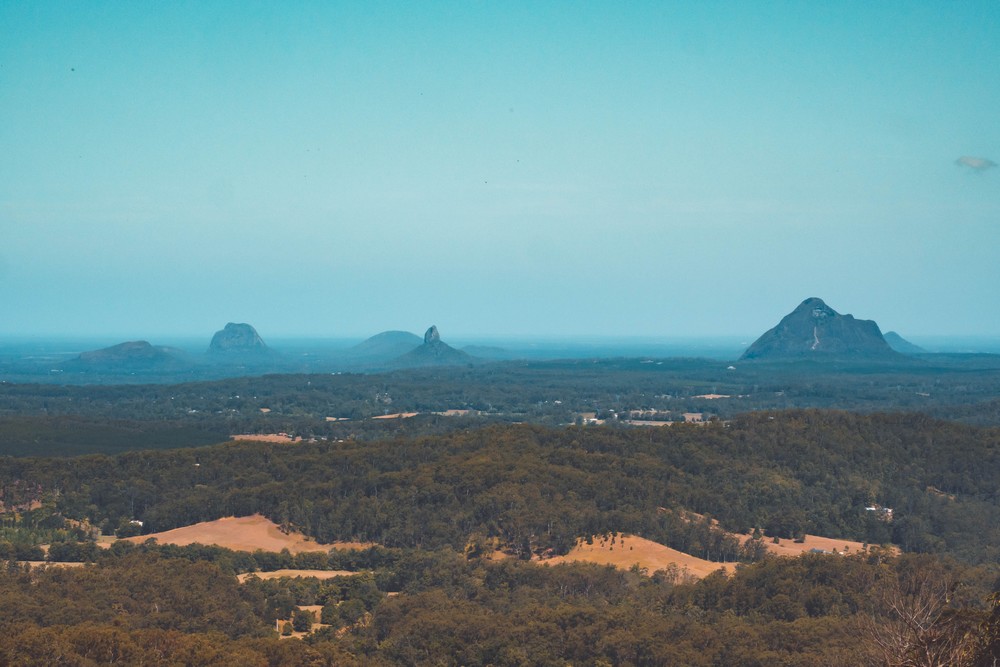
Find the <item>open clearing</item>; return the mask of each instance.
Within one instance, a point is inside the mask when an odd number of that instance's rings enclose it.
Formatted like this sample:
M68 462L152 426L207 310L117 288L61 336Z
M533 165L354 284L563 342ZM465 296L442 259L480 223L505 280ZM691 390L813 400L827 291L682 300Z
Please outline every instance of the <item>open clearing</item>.
M420 413L416 412L404 412L402 413L396 413L383 415L373 416L372 419L380 420L395 419L403 419L415 417Z
M284 433L278 433L276 434L235 434L230 436L231 440L238 441L250 441L276 443L298 443L303 441L299 435L294 437Z
M360 574L359 572L355 572L339 570L309 570L281 569L276 571L245 573L237 575L238 580L242 583L252 576L265 580L285 577L292 578L299 578L310 577L324 580L338 577L353 576Z
M687 570L690 575L700 578L721 569L731 574L737 563L721 563L704 560L634 535L621 535L612 544L610 539L595 537L592 545L581 541L566 555L539 561L545 564L555 564L567 562L586 562L611 565L623 569L628 569L637 564L651 574L657 570L666 569L672 564ZM864 552L865 546L861 542L808 535L801 544L785 538L776 543L765 537L764 542L769 553L781 556L796 557L815 549L828 553L856 554ZM733 535L743 542L751 538L746 535Z
M279 526L262 515L256 515L241 517L229 517L157 533L128 538L127 542L140 543L154 537L159 543L184 546L196 543L207 545L214 545L238 551L250 551L261 550L271 552L279 552L283 549L287 549L293 554L318 551L328 551L332 549L362 549L373 545L354 542L338 542L330 544L320 544L298 532L284 533Z
M541 561L546 564L556 564L568 562L586 562L611 565L623 569L628 569L637 564L651 574L657 570L667 569L672 564L687 571L693 576L701 578L720 569L731 572L735 569L736 563L720 563L707 561L681 552L652 541L632 535L623 535L616 538L613 545L610 538L606 540L596 536L592 545L580 540L567 555L555 557Z
M851 554L862 553L865 549L865 545L861 542L807 535L803 542L797 543L790 539L781 539L778 544L773 543L771 538L764 538L763 540L768 552L776 555L789 556L798 556L816 549L829 553L838 553ZM736 535L743 542L749 540L751 536L743 535Z
M23 563L30 565L33 569L36 568L54 567L69 568L81 567L87 564L86 563L80 562L63 562L59 561L55 562L45 561L19 561Z

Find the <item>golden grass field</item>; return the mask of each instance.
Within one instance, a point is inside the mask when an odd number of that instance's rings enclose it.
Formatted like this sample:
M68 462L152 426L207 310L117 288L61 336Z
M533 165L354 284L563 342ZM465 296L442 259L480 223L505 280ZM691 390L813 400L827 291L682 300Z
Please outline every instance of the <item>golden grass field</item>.
M157 533L128 538L130 542L141 543L153 537L160 543L181 546L197 543L208 545L214 545L238 551L251 551L260 550L279 553L282 549L287 549L293 554L314 551L328 551L332 549L362 549L372 545L355 542L339 542L328 544L319 543L299 533L282 531L278 525L260 514L242 517L229 517Z
M720 569L730 573L735 569L736 563L722 563L707 561L640 537L632 535L620 535L612 545L610 538L595 537L592 545L580 540L567 555L541 560L543 564L556 564L566 562L586 562L610 565L623 569L628 569L637 564L651 574L658 570L665 569L673 564L695 577L701 578ZM830 553L856 554L864 552L864 544L859 542L808 535L803 542L797 543L792 540L782 539L776 544L768 538L763 539L768 552L779 556L796 557L815 549ZM743 542L751 538L747 535L734 535Z
M23 563L29 564L32 568L45 567L66 567L71 568L84 566L87 563L79 562L60 562L38 561L20 561Z
M239 434L231 435L230 439L236 441L250 441L276 443L295 443L302 442L302 438L298 436L294 437L284 434Z
M137 544L154 537L159 543L182 546L197 543L244 551L261 550L275 552L287 549L293 554L334 549L362 549L373 545L354 542L319 543L299 533L282 531L280 527L261 515L243 517L229 517L153 534L127 538ZM596 536L590 545L581 539L567 555L539 560L549 565L567 562L587 562L611 565L624 569L637 565L650 574L673 565L698 579L720 569L731 573L737 564L711 562L634 535L620 535L613 540ZM850 554L863 552L865 546L859 542L808 535L801 544L784 538L776 544L766 537L764 542L769 552L781 556L798 556L813 549ZM255 573L260 578L307 576L326 578L353 574L339 571L282 570L268 573ZM749 540L750 536L738 535L741 541Z
M809 535L806 535L804 542L797 543L789 539L781 539L777 545L769 538L764 538L764 543L771 554L786 556L797 556L816 548L826 552L833 552L851 554L864 552L864 544L860 542ZM741 542L747 541L751 536L739 535Z
M281 569L276 571L263 572L245 573L237 575L238 580L242 583L247 579L254 576L262 580L274 579L283 577L294 578L312 577L319 579L328 579L346 576L353 576L360 573L356 572L338 570L334 571L320 570L290 569Z
M620 535L612 545L611 538L605 539L596 536L591 545L582 540L566 555L546 559L540 562L547 564L555 564L567 562L586 562L610 565L623 569L628 569L637 564L651 574L657 570L666 569L673 564L682 569L686 569L690 575L700 578L720 569L731 572L735 569L736 563L725 564L707 561L681 552L650 540L632 535Z

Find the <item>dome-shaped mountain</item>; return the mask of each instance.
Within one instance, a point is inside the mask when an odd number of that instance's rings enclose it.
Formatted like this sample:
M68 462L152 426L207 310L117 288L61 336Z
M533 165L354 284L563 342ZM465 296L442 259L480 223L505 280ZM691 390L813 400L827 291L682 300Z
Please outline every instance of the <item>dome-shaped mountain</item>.
M860 358L876 358L891 359L898 356L887 343L875 322L870 320L857 320L851 315L841 315L818 298L808 298L781 320L777 326L763 334L742 355L741 360L759 359L766 360Z
M358 362L365 361L371 362L391 360L413 350L422 344L423 340L415 334L404 331L385 331L371 337L349 349L347 353L350 359Z
M908 355L922 354L926 354L927 350L908 341L894 331L889 331L884 334L884 338L891 348L897 352Z
M83 352L70 365L92 368L101 367L145 367L181 363L184 359L184 353L178 349L162 346L154 346L144 340L125 342L105 348Z
M227 323L223 329L215 333L211 341L208 352L214 354L258 354L267 352L269 349L257 332L251 324L241 323Z
M392 362L393 366L400 367L431 366L460 365L476 361L475 357L454 348L443 342L436 326L431 326L425 333L423 343L414 349L398 357Z

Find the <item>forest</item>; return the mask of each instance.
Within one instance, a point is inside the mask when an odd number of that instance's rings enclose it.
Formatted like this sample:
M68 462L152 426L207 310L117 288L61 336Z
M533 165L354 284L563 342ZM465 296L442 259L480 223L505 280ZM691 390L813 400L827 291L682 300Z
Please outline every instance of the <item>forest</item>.
M624 360L515 367L412 371L381 375L268 376L192 384L82 387L0 384L0 628L0 664L449 665L726 665L905 664L987 665L1000 656L1000 460L992 371L917 372L893 370L808 372L731 371L678 360L672 368ZM257 514L322 542L353 541L375 544L367 549L293 554L142 542L142 535L219 518ZM539 560L568 552L575 543L624 535L640 536L709 561L739 565L698 580L681 568L651 571L588 564L542 565ZM808 533L863 542L866 548L846 556L774 557L763 546L767 540L798 540ZM635 428L614 416L642 408L673 419L686 409L706 412L705 423ZM280 569L347 570L356 575L329 579L257 578ZM298 442L229 441L230 434L283 432L306 437ZM300 640L280 640L282 618L291 629L318 628ZM893 395L930 402L903 412L893 402ZM381 413L421 411L411 419L372 420ZM597 413L604 425L580 424L581 412ZM140 539L98 545L98 534ZM449 409L470 409L463 417L432 414ZM814 408L846 402L853 411ZM951 409L967 423L939 418Z
M633 411L653 412L660 419L683 422L685 412L725 420L750 412L799 408L844 409L859 412L912 412L973 425L1000 426L1000 355L927 355L898 364L740 363L734 366L712 359L612 359L504 362L471 367L446 367L366 374L338 373L258 376L179 384L88 385L24 384L0 380L0 454L57 456L204 445L225 441L231 434L286 433L307 438L379 440L388 437L439 434L502 422L525 422L554 426L577 423L583 414L594 414L602 420L619 421ZM418 417L405 420L372 420L379 415L418 412ZM462 418L435 415L448 410L469 410Z
M0 572L0 663L23 665L384 665L730 665L901 664L988 665L1000 655L1000 607L988 602L997 568L967 566L948 559L914 555L891 557L880 551L844 557L820 555L769 559L741 567L730 576L719 573L697 581L666 572L646 573L585 564L546 566L514 559L499 562L457 554L451 549L382 551L357 563L371 569L349 577L262 580L253 576L241 585L233 575L231 553L194 547L171 549L118 542L91 565L70 569L9 563ZM319 605L319 618L305 618L299 627L324 626L301 641L280 641L274 629L275 620L289 617L298 605Z
M633 533L711 560L741 560L738 550L683 518L682 511L699 514L738 534L760 528L765 535L791 538L806 532L877 544L894 543L906 551L948 554L969 562L996 562L1000 543L1000 464L997 460L1000 429L965 426L917 415L805 411L753 413L725 422L654 429L496 425L436 436L396 437L384 440L283 444L248 442L187 449L132 451L113 456L93 455L72 459L6 458L0 470L0 497L9 505L37 501L41 506L25 515L55 513L70 520L88 520L109 534L123 521L140 520L148 533L232 515L262 514L323 541L359 540L395 547L462 548L472 535L499 539L507 549L524 557L548 551L564 553L578 537L616 531ZM866 508L876 505L893 509L892 522Z

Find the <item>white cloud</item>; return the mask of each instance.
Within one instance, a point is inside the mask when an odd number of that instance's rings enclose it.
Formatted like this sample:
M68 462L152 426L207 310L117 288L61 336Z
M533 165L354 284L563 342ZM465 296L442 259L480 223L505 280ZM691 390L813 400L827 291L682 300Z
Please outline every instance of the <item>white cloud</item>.
M998 164L989 159L981 157L967 156L962 156L955 161L957 165L971 169L975 171L982 172L997 166Z

